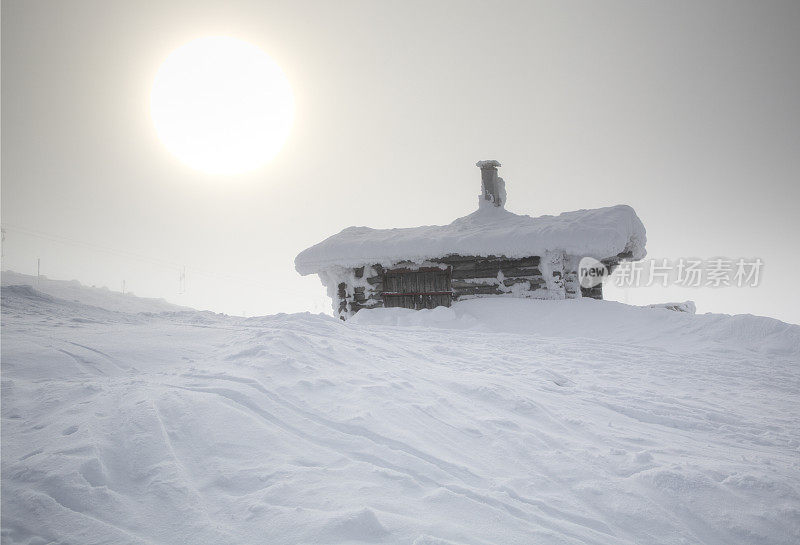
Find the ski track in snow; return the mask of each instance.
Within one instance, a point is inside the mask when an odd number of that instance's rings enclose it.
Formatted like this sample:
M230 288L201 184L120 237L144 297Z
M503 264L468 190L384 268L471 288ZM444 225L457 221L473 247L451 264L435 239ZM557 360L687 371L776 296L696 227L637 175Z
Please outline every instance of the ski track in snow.
M2 543L398 543L420 545L511 544L792 544L800 542L800 356L797 327L751 316L752 329L765 329L749 346L743 346L741 317L682 316L662 309L631 309L611 302L471 301L440 313L372 313L346 324L323 315L282 315L244 319L184 310L103 308L44 294L29 287L3 287L2 339ZM548 314L547 323L526 333L509 332L500 316L519 323L519 308ZM571 333L570 314L579 310L609 324L611 334L584 328L580 337ZM412 324L390 325L399 316Z

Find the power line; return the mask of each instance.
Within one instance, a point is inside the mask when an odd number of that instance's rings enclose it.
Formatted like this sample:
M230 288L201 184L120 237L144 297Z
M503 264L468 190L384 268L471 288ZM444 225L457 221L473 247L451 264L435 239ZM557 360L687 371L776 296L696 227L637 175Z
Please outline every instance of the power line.
M68 245L76 246L131 259L169 267L179 267L180 265L169 261L127 251L120 250L91 243L68 237L61 235L57 235L8 224L4 224L3 229L12 231L43 239Z

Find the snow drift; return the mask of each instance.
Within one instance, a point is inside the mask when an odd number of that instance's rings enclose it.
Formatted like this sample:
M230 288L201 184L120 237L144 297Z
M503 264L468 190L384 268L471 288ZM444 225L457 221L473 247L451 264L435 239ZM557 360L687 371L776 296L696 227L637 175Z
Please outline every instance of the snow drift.
M118 296L52 282L38 285L4 285L2 295L2 543L273 543L369 543L426 545L545 544L792 544L800 542L800 327L753 316L701 315L599 301L473 300L430 311L363 310L348 324L324 315L303 314L240 318L163 307L163 302L138 300L134 306L122 305Z
M545 255L549 251L561 251L574 256L604 259L629 251L634 259L642 259L645 255L646 234L644 226L632 208L626 204L597 209L566 212L556 216L533 217L513 213L499 207L484 207L445 226L425 226L413 228L375 229L364 227L349 227L300 253L295 260L296 270L304 276L333 268L346 268L377 264L389 267L395 263L405 260L419 262L452 254L471 256L501 255L510 258Z

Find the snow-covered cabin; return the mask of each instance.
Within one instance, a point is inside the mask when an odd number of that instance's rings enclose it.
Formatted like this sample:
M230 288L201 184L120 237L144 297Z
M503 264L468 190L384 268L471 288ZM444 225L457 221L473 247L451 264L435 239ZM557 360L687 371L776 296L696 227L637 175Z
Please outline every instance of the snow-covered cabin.
M624 259L638 260L645 256L645 228L633 209L625 205L563 213L557 216L533 217L515 214L505 209L506 196L505 183L498 175L499 161L489 160L476 163L481 170L482 188L478 210L447 225L389 229L373 229L366 227L349 227L300 253L295 260L295 268L302 275L317 274L331 297L335 314L344 320L361 309L381 307L430 308L449 305L454 301L478 297L516 297L546 299L564 299L586 297L602 299L602 284L585 288L579 284L578 265L583 257L590 257L600 261L611 271Z

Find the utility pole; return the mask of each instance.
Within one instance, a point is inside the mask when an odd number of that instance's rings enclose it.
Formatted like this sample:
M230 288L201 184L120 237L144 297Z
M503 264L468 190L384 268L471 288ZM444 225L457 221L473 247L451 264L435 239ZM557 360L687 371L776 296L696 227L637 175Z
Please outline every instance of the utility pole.
M124 295L126 291L126 287L125 280L122 280L122 291L123 295Z
M39 285L40 281L40 258L37 258L37 286Z

